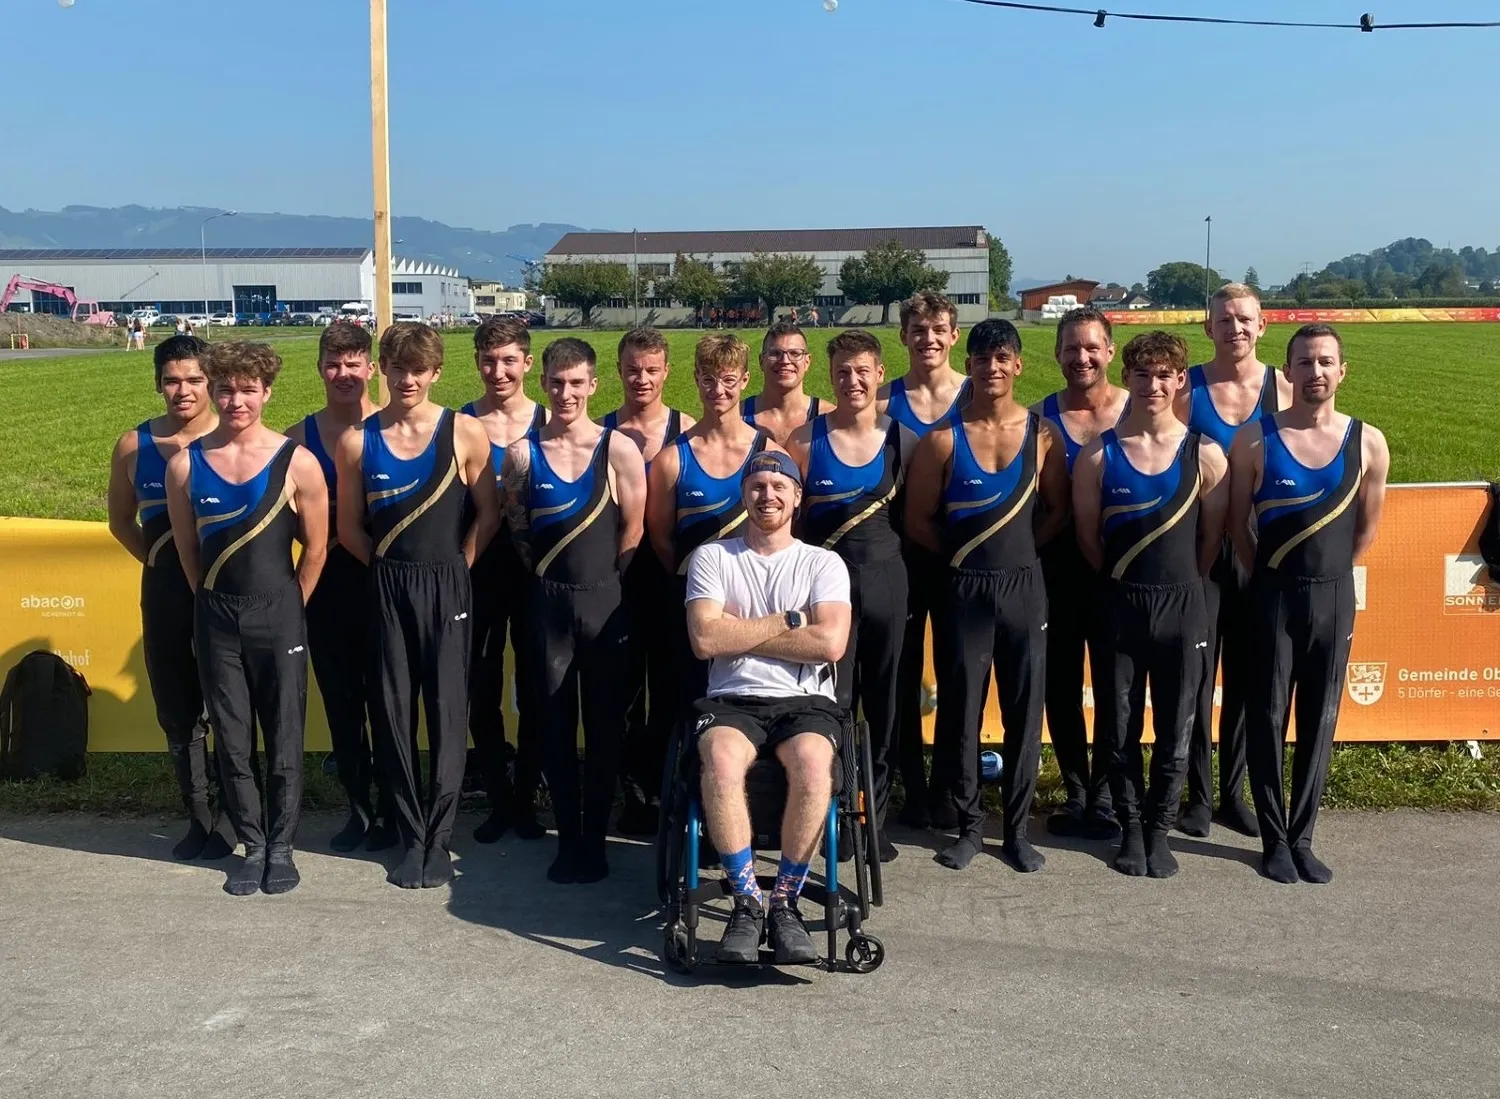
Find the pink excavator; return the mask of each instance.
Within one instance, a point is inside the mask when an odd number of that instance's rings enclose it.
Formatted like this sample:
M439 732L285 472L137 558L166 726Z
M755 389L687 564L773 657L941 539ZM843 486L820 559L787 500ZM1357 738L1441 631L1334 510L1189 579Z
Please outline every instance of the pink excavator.
M5 313L18 292L23 290L44 292L60 298L70 307L72 319L85 324L111 326L116 324L114 313L100 309L96 300L79 299L71 288L16 274L11 277L0 297L0 313Z

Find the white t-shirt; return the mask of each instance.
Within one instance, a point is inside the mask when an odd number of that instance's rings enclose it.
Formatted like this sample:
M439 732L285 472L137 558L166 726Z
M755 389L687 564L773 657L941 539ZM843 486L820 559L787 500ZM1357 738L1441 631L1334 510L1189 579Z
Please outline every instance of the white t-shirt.
M686 602L705 599L723 604L725 610L739 618L757 618L795 610L807 613L815 603L850 603L850 582L846 565L836 553L796 540L778 552L766 556L748 548L743 538L706 542L690 555L686 580ZM834 666L830 664L800 664L774 658L746 654L713 659L709 675L708 696L739 695L774 698L819 695L835 700Z

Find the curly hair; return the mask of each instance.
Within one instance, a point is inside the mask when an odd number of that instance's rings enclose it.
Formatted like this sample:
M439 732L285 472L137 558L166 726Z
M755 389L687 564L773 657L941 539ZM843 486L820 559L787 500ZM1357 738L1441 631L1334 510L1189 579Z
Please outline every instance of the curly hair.
M264 343L237 341L225 341L209 345L202 361L205 373L212 384L231 379L256 379L268 388L273 384L282 366L282 359L271 345Z

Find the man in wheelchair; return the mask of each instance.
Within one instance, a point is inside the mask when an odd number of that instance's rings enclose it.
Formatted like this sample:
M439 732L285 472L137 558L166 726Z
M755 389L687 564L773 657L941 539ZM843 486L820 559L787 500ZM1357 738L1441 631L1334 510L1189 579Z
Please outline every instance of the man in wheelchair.
M768 936L777 964L810 963L818 954L796 905L826 820L832 789L833 762L844 726L835 699L834 666L844 653L851 622L850 585L847 568L837 554L794 539L791 526L802 495L800 469L786 453L766 450L746 463L740 486L748 518L741 537L706 543L693 552L688 563L686 594L687 629L695 656L711 661L707 697L694 704L704 819L732 888L735 907L716 954L720 962L756 963L762 938ZM762 752L772 752L786 772L787 797L781 832L782 852L774 888L767 899L756 880L746 776Z

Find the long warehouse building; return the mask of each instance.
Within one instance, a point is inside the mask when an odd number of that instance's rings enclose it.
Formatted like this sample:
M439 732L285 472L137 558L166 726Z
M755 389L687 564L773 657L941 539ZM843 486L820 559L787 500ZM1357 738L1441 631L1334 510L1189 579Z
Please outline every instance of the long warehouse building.
M121 314L149 306L167 314L231 312L236 314L269 313L281 306L292 312L311 312L356 301L373 302L375 284L374 258L372 249L343 247L282 248L138 249L0 249L0 286L17 276L69 289L78 299L97 301L102 309ZM395 258L391 269L394 313L452 317L473 310L468 280L454 268L418 260ZM19 291L9 308L64 315L70 311L63 295L34 289Z
M923 250L927 264L950 275L945 294L958 308L960 324L969 325L989 316L989 240L982 225L934 227L656 232L569 232L545 256L547 264L599 261L623 263L637 274L637 289L630 296L613 299L595 312L595 322L609 328L642 324L681 325L693 323L693 310L654 294L655 280L671 275L678 254L710 263L726 273L756 253L778 253L812 258L824 272L823 284L811 301L800 304L817 307L824 322L838 324L870 324L880 321L880 306L848 302L837 284L843 261L893 239L906 247ZM566 326L580 323L580 311L564 302L548 305L549 324ZM726 306L755 304L730 298Z

